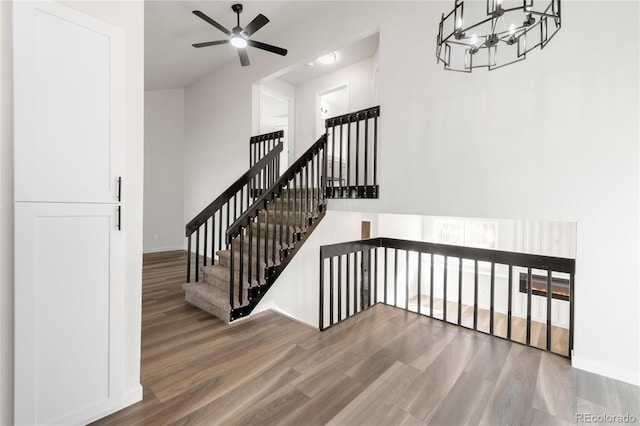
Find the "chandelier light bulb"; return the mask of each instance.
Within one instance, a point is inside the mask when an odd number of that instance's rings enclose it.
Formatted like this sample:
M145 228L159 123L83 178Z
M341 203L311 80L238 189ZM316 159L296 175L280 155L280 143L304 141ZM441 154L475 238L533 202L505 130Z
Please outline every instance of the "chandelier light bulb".
M460 30L462 27L462 18L460 17L459 16L456 22L456 29Z
M512 23L509 28L509 34L513 36L515 33L515 25Z
M476 45L478 41L477 35L474 33L473 33L470 40L471 44Z

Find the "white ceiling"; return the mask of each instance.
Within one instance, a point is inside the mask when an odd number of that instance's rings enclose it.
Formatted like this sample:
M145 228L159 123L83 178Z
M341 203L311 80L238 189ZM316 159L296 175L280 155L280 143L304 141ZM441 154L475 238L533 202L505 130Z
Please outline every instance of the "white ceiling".
M240 66L236 49L229 45L214 46L197 49L191 46L194 43L225 39L225 34L191 13L195 10L200 10L225 27L230 30L236 25L236 15L231 9L232 1L186 1L145 1L145 86L147 90L185 87L234 60ZM242 2L244 9L240 16L240 23L244 28L257 14L262 13L271 21L251 37L255 40L270 44L277 44L270 41L273 35L286 31L289 26L298 20L310 15L320 2L266 1ZM253 65L259 65L260 54L256 54L256 49L249 48L248 53ZM279 47L288 48L284 45Z
M185 1L145 1L145 90L165 89L185 87L231 62L240 65L236 49L229 45L222 45L199 48L192 47L193 43L225 39L225 34L191 13L195 10L200 10L222 25L231 30L236 24L236 15L231 9L232 1ZM280 32L286 34L288 28L297 21L313 15L316 8L327 5L331 2L299 1L250 1L243 3L244 9L240 16L241 27L247 24L260 12L271 21L251 37L256 40L286 48L286 44L272 42ZM316 63L313 68L307 68L304 64L300 64L291 71L278 77L294 86L372 56L378 48L378 33L336 51L339 60L329 66ZM260 66L260 57L263 52L253 48L247 48L252 66Z
M335 51L337 59L335 63L328 65L321 64L316 61L313 62L313 67L310 68L303 64L298 65L294 70L278 77L280 79L294 86L296 86L306 81L317 78L323 75L371 57L374 55L379 46L379 32Z

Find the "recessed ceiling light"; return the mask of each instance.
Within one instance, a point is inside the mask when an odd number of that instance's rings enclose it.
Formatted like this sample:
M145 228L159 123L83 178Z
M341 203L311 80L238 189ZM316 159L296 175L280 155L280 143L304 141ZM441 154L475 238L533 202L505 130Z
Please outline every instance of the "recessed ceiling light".
M314 63L313 62L309 62L304 65L308 68L312 68L314 67Z
M319 63L327 65L336 62L337 57L335 53L331 52L329 53L319 57L317 60Z

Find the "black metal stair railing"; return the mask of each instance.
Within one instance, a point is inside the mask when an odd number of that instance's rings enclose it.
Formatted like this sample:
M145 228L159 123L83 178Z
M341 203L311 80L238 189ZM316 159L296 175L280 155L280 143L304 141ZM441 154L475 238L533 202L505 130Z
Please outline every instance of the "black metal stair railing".
M570 358L573 345L575 259L563 258L387 238L365 240L322 246L320 250L319 329L324 330L378 303L382 303L412 311L437 319L558 354Z
M268 133L267 133L251 137L249 145L250 161L249 167L252 167L279 145L283 145L284 130ZM253 187L256 197L260 195L260 191L269 187L270 183L265 175L254 177ZM280 167L280 158L279 156L275 160L278 171Z
M235 256L231 256L229 291L229 302L231 306L231 320L247 315L265 293L296 253L314 228L324 216L326 200L323 188L324 181L322 171L323 161L327 138L324 134L279 177L226 231L226 242Z
M380 106L376 106L340 116L330 118L325 121L326 133L328 137L328 152L325 158L326 193L328 198L379 198L378 174L377 170L378 130L378 118L380 114Z
M202 255L202 262L206 266L209 253L211 264L213 264L217 251L228 248L225 234L230 224L243 214L249 206L253 204L260 192L258 188L271 186L279 177L279 156L283 149L281 142L274 146L246 172L218 197L189 222L184 229L188 239L187 274L187 282L191 281L192 246L193 235L195 234L195 281L199 281L200 252ZM203 237L201 242L200 236L202 232Z

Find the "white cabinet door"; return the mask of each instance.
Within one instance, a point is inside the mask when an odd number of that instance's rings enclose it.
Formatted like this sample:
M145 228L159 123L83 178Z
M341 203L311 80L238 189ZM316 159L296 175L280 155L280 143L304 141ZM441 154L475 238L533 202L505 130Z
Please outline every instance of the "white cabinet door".
M118 179L123 173L124 113L124 36L122 30L57 3L51 2L14 2L13 21L14 52L15 176L15 201L86 202L118 202Z
M124 36L121 30L56 2L17 2L13 3L14 102L15 332L15 420L17 424L70 424L85 423L119 407L124 399L124 232L117 230L120 209L119 182L124 167Z
M118 206L109 204L38 203L16 203L15 212L16 241L15 296L15 418L16 424L70 424L81 423L113 406L123 394L123 232L118 230Z

